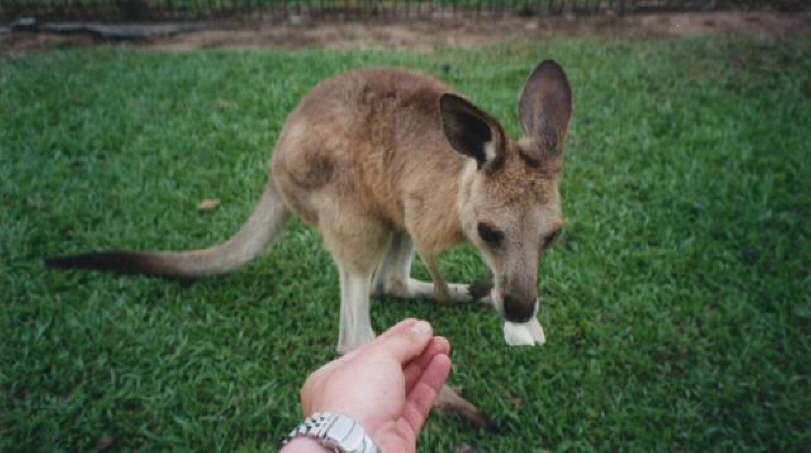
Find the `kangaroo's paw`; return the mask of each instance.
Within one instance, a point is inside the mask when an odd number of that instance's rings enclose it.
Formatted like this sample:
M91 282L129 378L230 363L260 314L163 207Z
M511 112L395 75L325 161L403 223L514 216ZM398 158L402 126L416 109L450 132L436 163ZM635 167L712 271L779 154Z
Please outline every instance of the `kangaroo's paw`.
M493 274L488 268L486 273L467 287L470 299L486 304L492 305L492 301L491 292L494 287Z

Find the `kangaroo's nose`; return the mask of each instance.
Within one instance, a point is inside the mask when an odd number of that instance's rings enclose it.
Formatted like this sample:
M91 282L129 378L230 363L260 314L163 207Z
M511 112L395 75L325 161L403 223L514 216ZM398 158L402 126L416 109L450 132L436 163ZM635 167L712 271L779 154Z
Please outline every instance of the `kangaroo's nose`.
M503 299L504 309L504 316L507 321L518 323L523 323L529 321L532 316L533 316L534 312L535 299L524 301L519 300L508 295L504 295Z

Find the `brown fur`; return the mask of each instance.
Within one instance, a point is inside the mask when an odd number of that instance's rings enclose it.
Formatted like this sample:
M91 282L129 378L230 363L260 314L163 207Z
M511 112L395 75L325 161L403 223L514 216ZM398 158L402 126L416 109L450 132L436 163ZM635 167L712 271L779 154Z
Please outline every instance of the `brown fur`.
M563 146L571 113L571 93L563 70L553 61L539 64L527 81L519 101L519 115L525 136L514 142L495 119L453 92L449 86L428 76L404 70L383 68L354 70L321 82L306 95L287 119L270 162L271 178L251 217L231 239L204 250L176 252L104 252L52 259L50 265L189 277L225 273L255 256L277 236L291 211L319 230L338 267L341 287L339 351L345 352L373 338L369 316L369 293L409 297L433 297L440 301L472 301L468 285L448 284L441 277L438 261L441 251L468 239L481 253L492 274L493 288L485 298L509 321L526 322L537 310L538 263L541 249L562 226L558 185L563 159ZM454 408L478 423L486 423L486 417L447 388L441 394L439 404ZM408 274L415 249L427 267L434 283L415 281Z

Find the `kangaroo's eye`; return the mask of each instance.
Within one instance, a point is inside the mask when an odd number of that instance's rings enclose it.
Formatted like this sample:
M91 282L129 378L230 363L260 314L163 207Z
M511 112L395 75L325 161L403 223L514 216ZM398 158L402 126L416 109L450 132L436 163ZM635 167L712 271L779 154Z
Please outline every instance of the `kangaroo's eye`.
M485 223L479 223L477 227L479 236L486 242L494 246L500 244L504 237L504 233L501 231Z

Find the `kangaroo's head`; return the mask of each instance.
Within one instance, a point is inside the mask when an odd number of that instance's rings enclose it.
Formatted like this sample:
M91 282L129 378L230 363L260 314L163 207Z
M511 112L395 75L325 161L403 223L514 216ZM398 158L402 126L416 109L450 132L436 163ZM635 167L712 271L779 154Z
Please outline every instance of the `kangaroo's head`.
M443 129L452 148L472 159L463 172L458 202L462 228L467 238L477 247L493 274L493 301L497 309L510 322L526 322L536 314L538 299L538 263L543 250L559 232L563 223L558 186L563 162L563 151L572 109L571 90L564 71L556 62L547 60L538 65L527 80L520 96L518 113L524 137L513 141L494 118L461 97L451 94L444 94L439 100Z

